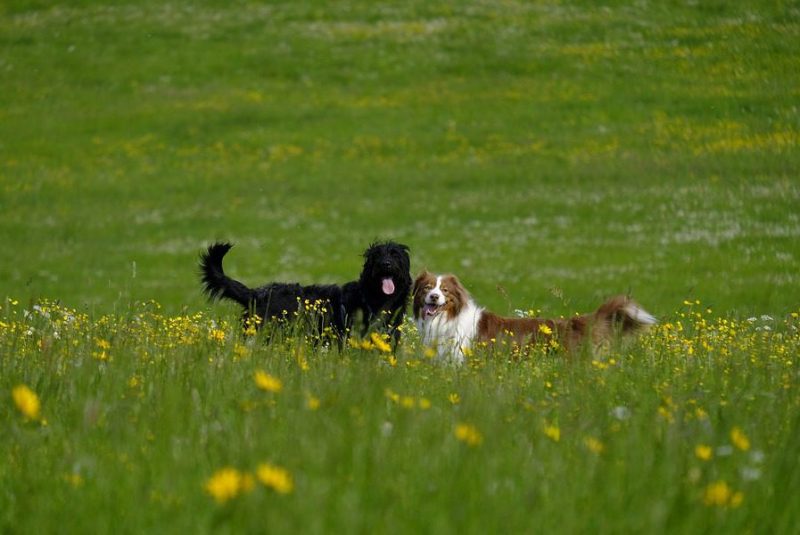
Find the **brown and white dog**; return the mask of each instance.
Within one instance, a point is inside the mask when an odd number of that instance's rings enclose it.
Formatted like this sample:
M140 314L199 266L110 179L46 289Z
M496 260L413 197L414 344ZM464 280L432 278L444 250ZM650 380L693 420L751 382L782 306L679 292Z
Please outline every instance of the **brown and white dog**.
M554 339L568 351L575 350L583 343L589 341L593 350L610 341L615 333L627 334L656 323L656 319L627 296L613 297L601 305L594 313L557 320L537 318L512 318L499 316L477 305L455 275L437 275L424 271L415 280L413 292L413 314L423 342L427 347L436 347L439 357L457 363L462 363L474 344L482 342L490 343L505 339L521 348Z

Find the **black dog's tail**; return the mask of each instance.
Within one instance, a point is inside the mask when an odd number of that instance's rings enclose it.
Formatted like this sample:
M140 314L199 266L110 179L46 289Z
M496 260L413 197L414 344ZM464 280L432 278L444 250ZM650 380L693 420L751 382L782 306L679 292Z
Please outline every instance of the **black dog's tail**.
M255 296L252 290L240 282L225 275L222 265L223 258L233 245L229 243L216 243L208 247L207 251L200 255L200 264L201 280L205 291L211 299L227 298L236 301L246 308L249 308Z

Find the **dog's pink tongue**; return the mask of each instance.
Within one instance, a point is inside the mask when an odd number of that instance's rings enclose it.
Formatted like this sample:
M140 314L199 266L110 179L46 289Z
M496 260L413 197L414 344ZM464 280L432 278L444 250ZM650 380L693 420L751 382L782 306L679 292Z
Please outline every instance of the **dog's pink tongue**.
M382 291L387 295L393 294L395 290L395 286L392 278L384 278L382 282Z

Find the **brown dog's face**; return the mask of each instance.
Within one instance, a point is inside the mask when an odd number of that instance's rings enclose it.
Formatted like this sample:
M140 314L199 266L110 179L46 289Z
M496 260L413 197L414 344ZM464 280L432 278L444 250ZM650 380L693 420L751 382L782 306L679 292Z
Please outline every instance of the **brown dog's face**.
M468 300L468 294L455 275L436 275L425 271L416 278L414 285L414 294L413 311L415 319L429 320L441 313L446 312L449 318L455 317L461 310Z

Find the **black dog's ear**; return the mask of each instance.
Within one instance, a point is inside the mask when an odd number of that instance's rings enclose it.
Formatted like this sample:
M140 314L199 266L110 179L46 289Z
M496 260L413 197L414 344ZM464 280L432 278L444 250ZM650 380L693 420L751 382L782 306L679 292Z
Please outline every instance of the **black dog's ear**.
M375 253L377 247L379 246L379 242L375 241L372 241L368 247L366 248L362 254L362 258L366 259L368 258Z

